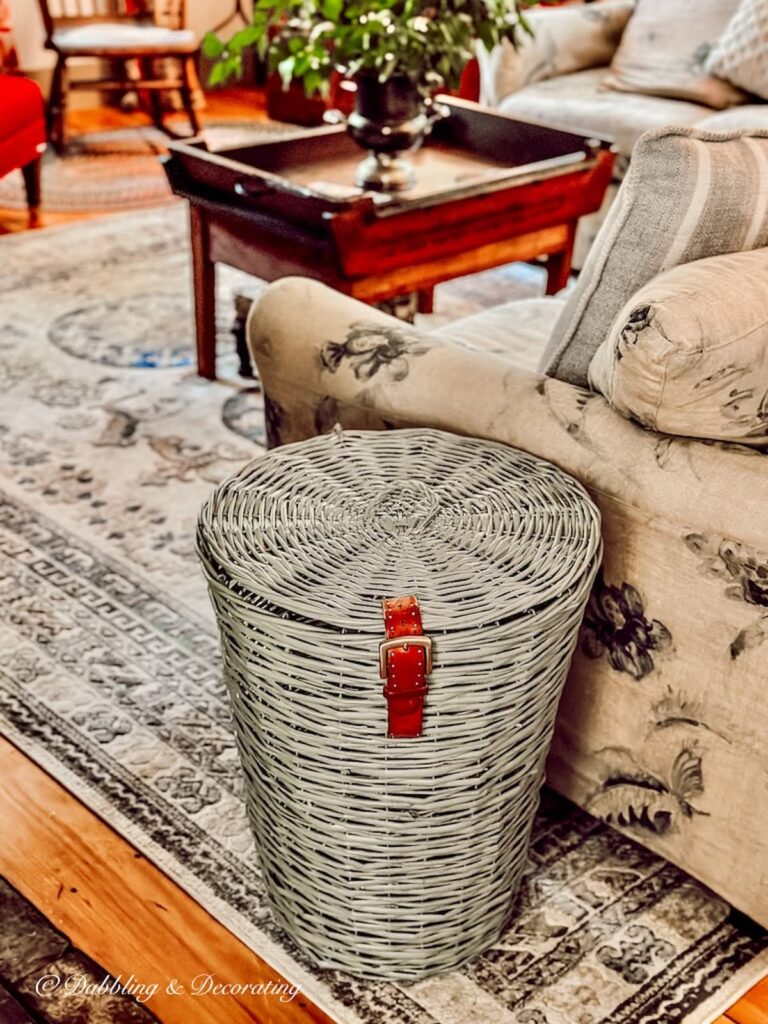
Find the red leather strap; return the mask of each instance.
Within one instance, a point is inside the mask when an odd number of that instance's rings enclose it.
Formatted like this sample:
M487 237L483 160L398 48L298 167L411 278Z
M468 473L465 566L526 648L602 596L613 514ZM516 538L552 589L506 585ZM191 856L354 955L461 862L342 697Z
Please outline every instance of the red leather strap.
M388 704L388 736L393 737L414 737L421 736L424 698L428 688L425 679L431 667L430 639L425 638L417 643L408 643L407 637L423 637L423 632L419 604L415 596L384 600L383 606L386 634L388 641L403 638L403 644L386 645L382 655L382 676L387 677L383 692Z

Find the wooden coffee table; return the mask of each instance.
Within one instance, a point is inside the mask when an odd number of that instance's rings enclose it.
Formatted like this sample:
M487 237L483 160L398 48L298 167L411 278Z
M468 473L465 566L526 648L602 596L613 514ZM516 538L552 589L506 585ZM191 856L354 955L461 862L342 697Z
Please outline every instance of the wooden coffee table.
M209 153L202 140L173 144L165 168L174 192L189 199L194 278L198 373L215 378L215 263L223 262L269 282L288 275L310 276L369 304L417 291L420 311L431 312L433 287L441 282L508 263L546 257L547 294L554 294L567 284L577 219L599 209L612 174L614 152L611 143L513 119L468 102L452 99L450 116L437 124L425 146L413 156L419 182L413 190L389 197L353 189L355 167L363 155L341 126L306 130L247 146Z

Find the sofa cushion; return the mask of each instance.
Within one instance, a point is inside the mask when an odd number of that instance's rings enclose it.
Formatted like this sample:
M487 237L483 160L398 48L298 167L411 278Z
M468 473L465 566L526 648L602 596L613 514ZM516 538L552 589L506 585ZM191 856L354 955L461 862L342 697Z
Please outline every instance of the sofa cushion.
M686 100L717 108L724 108L742 101L745 97L737 88L705 71L705 64L710 51L736 9L737 0L653 0L639 0L611 64L611 70L604 83L608 88Z
M768 248L709 258L673 268L642 287L622 310L590 364L589 382L621 413L652 429L671 434L762 445L768 442Z
M565 304L564 300L550 297L519 300L503 304L477 314L457 320L432 332L442 339L467 348L488 352L505 358L519 368L534 372L553 328Z
M489 53L482 45L477 48L481 75L482 102L495 107L507 96L536 81L581 70L609 64L634 6L633 0L597 0L592 4L569 5L561 8L535 8L525 13L533 35L522 34L516 49L506 40Z
M763 0L742 0L738 8L710 53L705 66L709 73L725 79L738 87L768 100L768 4Z
M543 363L546 374L586 387L589 364L619 311L643 285L660 273L675 266L711 256L755 249L768 244L768 131L714 134L684 127L661 129L646 135L638 142L627 174L552 335Z
M712 112L710 108L684 101L629 94L617 97L616 93L601 89L605 68L596 68L539 82L510 95L499 106L503 113L526 120L539 121L569 130L611 138L623 156L629 156L638 138L646 131L670 124L693 124Z
M710 112L709 116L695 125L699 130L717 132L768 130L768 103L750 103L714 113Z
M193 53L198 45L195 33L188 30L174 30L160 26L112 23L98 23L61 30L55 33L52 41L58 51L69 54L84 53L105 50L124 50L132 52Z

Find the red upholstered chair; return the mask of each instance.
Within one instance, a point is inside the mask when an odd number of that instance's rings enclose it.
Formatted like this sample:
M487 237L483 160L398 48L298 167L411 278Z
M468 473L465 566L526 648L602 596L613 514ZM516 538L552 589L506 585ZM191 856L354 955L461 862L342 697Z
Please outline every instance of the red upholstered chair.
M20 167L23 173L31 220L36 221L40 198L40 160L46 145L46 125L43 98L37 85L28 79L10 74L0 74L0 177Z

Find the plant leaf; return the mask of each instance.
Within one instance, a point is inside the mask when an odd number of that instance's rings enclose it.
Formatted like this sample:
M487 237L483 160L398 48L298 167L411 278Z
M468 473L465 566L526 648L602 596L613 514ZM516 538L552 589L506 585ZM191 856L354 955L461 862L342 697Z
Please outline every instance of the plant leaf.
M330 21L335 22L339 20L344 6L343 0L323 0L320 7L323 17Z
M205 57L212 60L219 58L225 49L225 44L212 32L207 32L204 37L202 43L202 52Z

